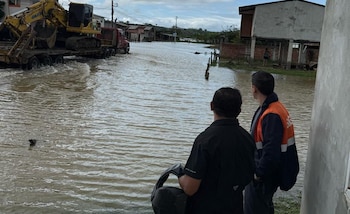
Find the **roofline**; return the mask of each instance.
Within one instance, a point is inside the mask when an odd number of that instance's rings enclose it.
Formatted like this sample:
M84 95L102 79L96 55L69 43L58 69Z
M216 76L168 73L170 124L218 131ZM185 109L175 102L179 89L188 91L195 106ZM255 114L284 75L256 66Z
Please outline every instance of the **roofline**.
M258 4L243 6L239 7L239 14L241 14L241 12L248 11L254 9L256 8L254 7L265 5L280 3L284 2L295 1L299 1L315 5L325 7L325 5L315 3L303 0L281 0L283 1L270 2Z

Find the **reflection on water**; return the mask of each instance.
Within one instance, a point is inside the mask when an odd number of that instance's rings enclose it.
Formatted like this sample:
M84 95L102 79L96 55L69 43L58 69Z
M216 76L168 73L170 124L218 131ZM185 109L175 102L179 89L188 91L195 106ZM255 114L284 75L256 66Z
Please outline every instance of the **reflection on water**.
M67 60L66 64L28 72L8 69L0 71L0 116L1 120L0 151L1 180L0 189L0 213L82 213L151 213L150 194L155 183L163 170L175 163L185 163L195 137L212 122L212 115L209 104L215 90L223 86L238 87L242 92L244 104L239 118L242 126L248 129L252 115L257 106L250 93L250 73L218 67L211 67L209 81L205 80L204 74L211 51L200 44L180 43L132 43L131 53L127 55L118 55L105 60L79 59ZM305 78L276 76L276 91L289 110L294 120L302 170L297 186L286 194L291 197L299 196L301 190L304 171L313 96L314 82ZM29 150L29 139L38 139L36 146Z

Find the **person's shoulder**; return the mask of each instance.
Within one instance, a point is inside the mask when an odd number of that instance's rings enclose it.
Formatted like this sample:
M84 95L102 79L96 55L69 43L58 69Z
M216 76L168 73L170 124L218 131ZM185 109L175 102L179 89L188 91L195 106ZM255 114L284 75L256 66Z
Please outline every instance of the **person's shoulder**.
M195 143L198 142L196 143L200 142L202 143L206 141L205 139L207 139L210 135L211 137L211 131L212 133L211 129L212 129L210 125L209 127L208 127L203 131L198 134L195 140Z
M254 140L251 134L244 128L240 126L239 125L238 131L239 129L240 134L245 138L250 141L253 141L254 143Z

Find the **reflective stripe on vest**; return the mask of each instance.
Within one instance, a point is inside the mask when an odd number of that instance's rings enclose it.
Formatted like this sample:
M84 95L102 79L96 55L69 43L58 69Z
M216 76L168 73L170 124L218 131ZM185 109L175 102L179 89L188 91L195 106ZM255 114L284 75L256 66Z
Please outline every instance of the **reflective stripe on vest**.
M268 108L264 111L258 120L257 126L256 127L254 136L256 144L256 147L258 150L263 148L263 144L262 123L263 119L267 114L271 113L278 114L281 118L284 129L283 128L284 131L281 144L281 152L286 152L288 147L295 144L294 129L294 127L289 115L289 114L285 107L278 101L270 104L269 104Z
M287 147L295 144L295 139L293 136L291 139L290 137L287 141L287 144L281 144L281 152L285 152L287 151ZM256 147L258 150L263 148L262 142L256 142Z

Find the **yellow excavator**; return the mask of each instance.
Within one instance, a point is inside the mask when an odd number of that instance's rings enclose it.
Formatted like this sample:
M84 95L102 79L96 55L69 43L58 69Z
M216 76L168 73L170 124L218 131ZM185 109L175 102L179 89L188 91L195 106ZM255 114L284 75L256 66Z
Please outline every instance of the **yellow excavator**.
M0 67L17 67L21 66L24 69L30 69L44 65L50 65L54 63L62 63L65 56L82 56L96 58L105 58L115 55L119 49L123 48L129 51L129 43L124 37L118 36L119 31L116 27L109 30L112 34L110 39L106 33L101 33L103 29L99 21L93 19L93 6L88 4L70 3L69 10L65 10L56 0L41 0L30 6L24 11L14 15L7 16L0 26ZM120 45L119 43L125 44L125 47Z
M100 41L95 36L101 33L100 25L97 23L93 23L93 6L88 4L70 3L69 7L69 11L65 10L56 0L42 0L28 7L25 11L18 14L17 15L7 16L0 26L0 34L3 40L17 41L22 38L27 37L31 37L33 41L30 41L28 45L35 45L35 48L52 48L56 46L64 46L68 49L75 50L85 48L95 48L100 46Z

